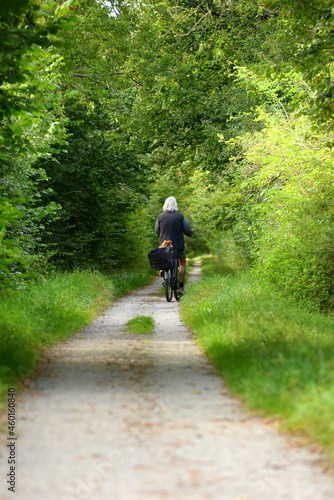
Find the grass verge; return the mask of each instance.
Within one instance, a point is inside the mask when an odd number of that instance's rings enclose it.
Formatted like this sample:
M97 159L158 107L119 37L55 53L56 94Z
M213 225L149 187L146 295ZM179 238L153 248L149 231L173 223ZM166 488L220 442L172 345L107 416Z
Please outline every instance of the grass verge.
M19 380L32 374L35 364L42 355L43 349L60 341L89 323L118 297L125 293L145 285L153 278L151 272L122 272L109 276L87 270L60 274L50 277L42 278L27 290L1 296L0 311L0 404L7 389Z
M127 323L126 327L126 331L129 333L141 334L152 335L155 327L155 323L152 317L148 316L138 316L133 318Z
M334 466L334 318L308 311L293 300L284 297L267 284L255 278L247 271L227 276L214 275L205 262L204 279L189 288L181 304L183 321L193 330L207 354L223 376L231 391L242 399L248 408L265 416L278 417L282 428L304 436L310 442L318 442L327 452Z

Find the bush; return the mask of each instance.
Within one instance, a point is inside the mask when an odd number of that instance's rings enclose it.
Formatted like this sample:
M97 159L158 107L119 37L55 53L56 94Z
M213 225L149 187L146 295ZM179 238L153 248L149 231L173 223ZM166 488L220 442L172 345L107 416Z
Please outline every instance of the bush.
M334 308L334 185L333 154L331 148L327 146L326 137L311 137L312 129L305 118L293 121L278 123L274 121L250 147L246 158L253 163L243 187L253 201L249 211L255 249L255 265L257 273L279 286L284 292L288 292L300 300L307 301L317 308L328 310Z

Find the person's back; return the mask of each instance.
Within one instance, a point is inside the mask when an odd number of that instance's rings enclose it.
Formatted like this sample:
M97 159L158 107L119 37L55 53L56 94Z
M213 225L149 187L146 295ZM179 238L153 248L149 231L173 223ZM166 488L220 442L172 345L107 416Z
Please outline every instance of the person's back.
M182 249L184 248L184 227L183 229L184 216L180 212L176 211L165 211L158 216L159 232L159 242L161 245L164 240L172 240L173 248Z
M177 257L179 261L180 271L180 281L179 285L181 293L184 293L184 278L186 267L186 261L184 244L184 235L191 236L193 233L189 223L182 213L178 211L177 203L175 197L168 197L164 204L163 211L157 218L155 226L155 231L159 238L159 243L161 244L166 240L171 240L175 257Z

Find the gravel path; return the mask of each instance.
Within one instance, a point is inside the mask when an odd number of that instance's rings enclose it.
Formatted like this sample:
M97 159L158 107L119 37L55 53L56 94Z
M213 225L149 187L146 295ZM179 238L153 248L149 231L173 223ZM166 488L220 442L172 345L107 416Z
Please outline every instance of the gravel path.
M162 281L158 277L152 284L117 301L111 309L78 334L49 351L50 362L17 401L16 492L7 492L8 452L5 435L0 443L1 461L0 496L1 500L205 500L329 500L334 498L334 479L322 472L321 455L293 445L260 420L244 413L238 402L229 396L221 380L180 320L177 302L167 303L158 291ZM150 337L123 333L127 320L139 315L152 315L156 323L155 334ZM196 265L190 280L197 279L200 270Z

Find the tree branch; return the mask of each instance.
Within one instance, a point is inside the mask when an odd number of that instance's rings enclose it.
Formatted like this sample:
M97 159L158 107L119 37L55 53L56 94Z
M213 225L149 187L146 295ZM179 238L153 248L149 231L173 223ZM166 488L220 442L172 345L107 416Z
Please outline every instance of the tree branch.
M135 73L135 70L130 70L132 71L121 72L117 72L109 73L109 75L127 75L125 74Z
M135 73L135 70L130 70L132 71L122 72L113 72L108 74L108 76L117 75L124 75L132 73ZM77 73L72 73L72 76L83 78L90 78L90 76L85 74ZM103 76L95 76L98 78L103 78Z
M253 3L263 10L265 13L271 16L278 16L278 12L272 11L269 10L265 8L255 0L253 0Z
M134 79L136 78L130 77L133 82L140 86L144 86L139 82Z

